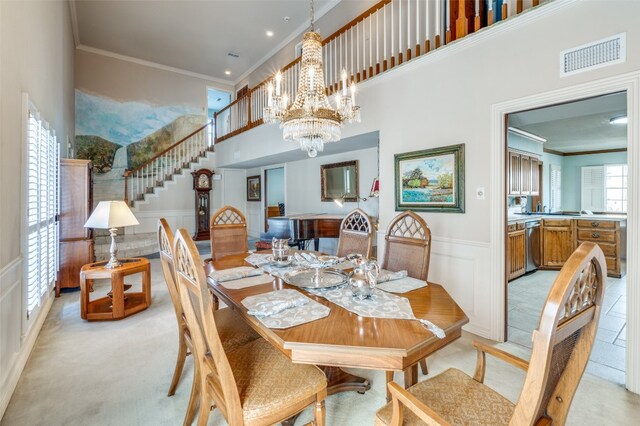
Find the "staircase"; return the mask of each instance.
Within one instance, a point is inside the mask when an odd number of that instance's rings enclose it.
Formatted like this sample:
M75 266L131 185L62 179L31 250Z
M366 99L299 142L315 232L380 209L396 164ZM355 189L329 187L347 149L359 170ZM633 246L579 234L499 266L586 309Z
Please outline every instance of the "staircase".
M136 202L145 201L147 194L154 194L157 188L163 188L167 182L173 181L174 176L182 174L183 170L189 170L193 164L207 157L207 152L214 152L213 140L211 136L213 121L209 122L137 167L124 173L124 197L129 206L134 207Z

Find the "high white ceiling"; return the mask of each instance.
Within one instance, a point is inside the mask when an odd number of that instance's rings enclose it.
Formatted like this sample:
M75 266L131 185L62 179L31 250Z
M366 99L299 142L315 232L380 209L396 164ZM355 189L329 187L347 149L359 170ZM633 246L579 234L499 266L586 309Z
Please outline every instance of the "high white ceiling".
M627 148L627 126L610 124L609 119L626 114L626 93L622 92L614 94L596 97L569 103L532 110L509 115L509 125L529 132L547 139L544 148L566 153L610 149Z
M309 27L309 0L303 0L125 0L70 0L72 4L72 16L74 21L76 44L135 58L212 77L231 83L237 82L241 76L276 52L294 36ZM337 4L340 0L315 0L316 19ZM267 30L274 32L271 38L266 35ZM228 53L238 54L238 58L230 57Z

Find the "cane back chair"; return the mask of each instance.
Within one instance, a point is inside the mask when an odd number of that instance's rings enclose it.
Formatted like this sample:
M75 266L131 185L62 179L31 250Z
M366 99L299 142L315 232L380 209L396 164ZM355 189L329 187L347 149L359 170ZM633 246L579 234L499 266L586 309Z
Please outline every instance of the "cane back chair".
M355 209L346 216L341 222L337 253L337 257L343 257L352 253L358 253L369 259L371 254L373 239L373 227L370 218L365 212L360 209Z
M528 362L494 347L474 342L478 355L475 373L473 378L456 369L450 369L431 379L417 384L406 390L394 383L388 384L394 399L391 403L379 410L376 416L376 425L413 425L426 423L430 425L458 425L463 424L486 425L564 425L574 395L587 364L596 333L604 291L604 281L607 273L604 254L596 243L586 242L580 245L567 261L556 278L544 305L538 328L533 331L533 345L531 358ZM518 401L514 404L484 384L486 352L527 372Z
M431 240L431 232L425 221L412 211L405 211L394 218L388 227L385 237L385 248L383 260L381 267L388 270L395 271L406 270L408 276L422 280L427 281L430 260ZM428 373L426 358L419 362L423 375ZM393 372L387 372L387 383L393 379Z
M157 234L161 264L165 280L174 309L179 330L179 345L177 358L173 376L168 395L174 395L185 364L186 357L193 353L193 346L189 329L186 322L178 287L176 283L173 251L174 237L169 225L163 217L158 222ZM229 307L215 311L216 324L225 350L232 350L260 337L237 315ZM187 414L184 422L189 425L195 414L195 404ZM195 397L193 388L191 398Z
M199 407L198 426L207 425L212 400L230 425L269 425L280 422L297 414L314 403L315 424L319 426L324 426L325 416L324 400L327 394L327 381L323 372L315 366L290 363L288 358L262 339L255 340L232 351L225 352L213 313L206 278L196 246L185 229L179 229L173 249L176 255L176 274L188 325L192 336L194 355L198 368Z
M431 245L431 233L425 221L419 216L411 211L407 211L398 215L389 225L385 238L385 250L382 265L383 268L394 271L407 270L408 276L426 281L428 276Z
M248 251L247 225L245 217L238 209L227 205L217 210L212 217L210 223L210 237L212 257L215 260L227 255L243 253Z

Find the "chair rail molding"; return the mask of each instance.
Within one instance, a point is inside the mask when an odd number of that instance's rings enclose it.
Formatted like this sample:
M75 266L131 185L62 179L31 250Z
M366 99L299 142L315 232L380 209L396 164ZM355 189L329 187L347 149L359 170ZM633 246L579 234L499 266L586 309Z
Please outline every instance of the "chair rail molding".
M640 70L618 75L501 103L492 105L490 144L491 159L490 170L490 208L490 253L489 262L490 268L491 338L504 342L505 308L506 302L504 288L506 280L505 247L505 213L506 209L505 166L506 141L504 128L505 116L513 112L573 101L585 98L623 91L627 93L627 115L629 119L627 126L628 179L630 196L627 215L628 240L627 245L627 314L626 387L629 391L640 394L640 308L640 237L640 198L633 195L640 193L640 122L638 118L640 111Z

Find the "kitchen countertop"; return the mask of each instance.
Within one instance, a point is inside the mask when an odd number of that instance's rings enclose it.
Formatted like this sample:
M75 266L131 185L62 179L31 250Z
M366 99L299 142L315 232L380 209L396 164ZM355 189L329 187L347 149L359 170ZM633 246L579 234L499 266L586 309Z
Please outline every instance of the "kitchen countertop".
M577 214L573 215L555 214L542 214L538 215L532 212L532 214L512 215L508 216L508 223L526 222L538 220L546 218L549 219L575 219L598 220L604 220L623 221L627 220L626 216L614 215L593 215Z

